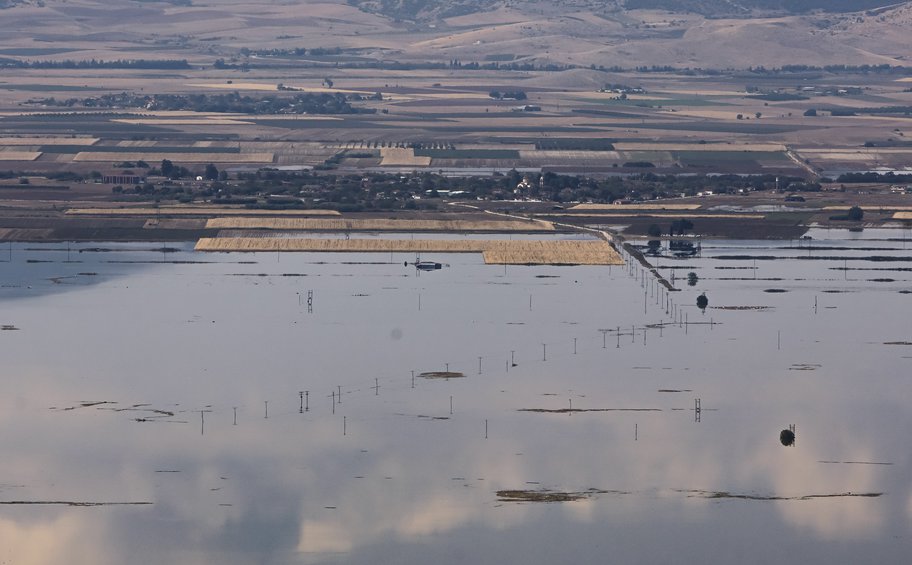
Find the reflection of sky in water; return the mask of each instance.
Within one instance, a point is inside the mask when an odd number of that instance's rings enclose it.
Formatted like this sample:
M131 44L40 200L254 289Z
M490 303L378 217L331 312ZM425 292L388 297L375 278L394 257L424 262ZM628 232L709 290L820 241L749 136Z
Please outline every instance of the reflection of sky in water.
M0 561L22 563L175 561L208 563L645 562L901 562L911 549L912 481L908 440L911 349L909 332L910 272L851 269L909 267L908 262L864 262L868 255L909 256L893 233L868 232L851 246L891 250L810 251L840 259L806 261L796 243L706 241L701 258L672 261L681 291L671 296L690 324L673 327L660 299L617 267L486 267L478 254L433 256L451 267L417 276L404 254L194 254L187 245L164 255L148 244L104 246L118 251L69 251L59 245L14 247L11 263L0 264L0 322L20 329L0 332L6 393L0 399L2 466L0 501L152 502L142 506L1 505ZM522 503L497 501L500 489L603 490L575 503ZM412 381L410 373L448 369L466 373L466 379ZM813 245L850 247L840 233L814 233ZM797 424L797 447L781 447L779 430ZM600 412L550 413L520 412L522 408L562 409L620 409ZM769 255L796 259L755 262L720 255ZM705 290L711 305L703 315L693 304ZM299 414L299 391L309 390L309 412ZM880 497L801 497L884 492ZM718 492L775 500L712 498ZM702 399L701 422L694 422L694 398ZM343 401L333 410L331 393L341 387ZM694 288L684 282L691 269L701 278ZM307 313L306 291L314 290L313 313ZM643 325L663 321L669 325L647 330L644 344ZM71 410L86 400L111 402Z

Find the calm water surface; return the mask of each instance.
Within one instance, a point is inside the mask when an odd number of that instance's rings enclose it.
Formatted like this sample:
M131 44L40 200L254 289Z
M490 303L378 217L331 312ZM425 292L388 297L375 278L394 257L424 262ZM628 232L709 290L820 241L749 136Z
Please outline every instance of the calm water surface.
M907 430L912 429L912 293L912 253L900 230L813 231L811 242L703 241L701 258L657 261L680 290L669 295L623 267L496 267L471 254L427 257L450 265L439 271L416 274L403 254L197 254L189 243L165 254L153 244L19 244L0 252L0 332L4 393L0 398L0 563L441 563L760 563L905 562L912 553L912 471ZM497 494L506 490L570 494L570 502L518 502ZM416 375L449 369L466 377L431 381ZM783 447L778 433L794 424L796 446ZM694 303L703 291L710 301L704 313Z

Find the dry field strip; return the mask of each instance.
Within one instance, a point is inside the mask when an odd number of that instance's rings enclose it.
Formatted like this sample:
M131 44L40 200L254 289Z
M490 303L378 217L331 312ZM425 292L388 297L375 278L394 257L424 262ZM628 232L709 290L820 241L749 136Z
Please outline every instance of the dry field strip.
M625 210L695 210L700 208L702 204L694 203L679 203L657 204L607 204L585 203L573 206L569 210L573 211L578 210L618 211Z
M42 154L41 152L27 151L4 151L0 151L0 161L36 161Z
M51 146L55 145L76 146L91 146L98 142L100 138L88 137L2 137L0 140L0 146Z
M146 152L130 151L126 152L79 152L74 156L73 161L80 162L111 162L134 161L142 160L159 162L167 159L175 162L204 164L209 163L248 163L252 164L265 163L272 163L275 158L273 153L164 153L152 151Z
M425 156L415 156L412 148L381 148L380 152L382 159L380 166L428 166L431 162L431 157Z
M893 214L893 219L898 220L912 220L912 211L899 211ZM902 207L905 208L909 208L909 210L912 210L912 208L908 207ZM897 206L893 208L898 208Z
M284 216L341 216L339 212L334 210L312 209L288 210L263 210L240 208L202 207L191 207L158 207L106 208L74 208L66 211L66 215L109 216L156 216L160 215L169 216Z
M540 220L520 221L431 220L350 219L268 218L246 218L213 218L207 222L207 229L258 229L312 231L399 231L403 232L422 231L467 232L551 232L556 229L552 223Z
M590 265L622 265L623 261L615 249L605 240L595 240L516 241L510 240L437 240L337 239L281 238L201 238L194 247L198 251L225 252L291 251L298 252L367 252L388 253L393 252L416 253L482 253L486 264L548 265L565 264Z

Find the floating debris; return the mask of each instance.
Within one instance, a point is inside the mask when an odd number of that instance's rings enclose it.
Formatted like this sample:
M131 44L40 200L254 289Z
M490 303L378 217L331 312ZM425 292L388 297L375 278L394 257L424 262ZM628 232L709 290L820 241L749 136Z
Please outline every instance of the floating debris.
M895 463L889 462L879 462L857 461L834 461L822 460L818 463L829 464L846 464L869 465L892 465Z
M777 288L773 288L769 289L765 289L764 292L769 293L784 293L789 292L785 289Z
M55 505L60 506L83 507L112 506L145 505L152 505L152 502L144 501L112 502L96 502L74 501L0 501L0 505Z
M581 492L562 492L546 490L500 490L496 493L499 501L506 502L544 502L548 503L557 502L571 502L591 498L598 494L602 494L610 492L596 489L591 489Z
M0 325L0 330L5 331L17 331L20 329L19 328L13 325L5 324L1 326Z
M677 393L692 392L692 389L660 389L656 392L663 393Z
M812 371L822 367L823 366L819 364L803 363L796 363L789 367L789 370Z
M884 345L903 345L905 346L912 345L912 342L904 341L895 341L891 342L884 342Z
M653 408L593 408L587 409L569 408L554 409L534 408L521 408L516 411L523 412L550 413L567 413L590 412L661 412L663 409Z
M453 378L464 378L466 375L460 372L446 371L435 371L431 372L423 372L416 376L426 379L443 379L447 380Z
M746 311L755 311L770 310L774 308L770 306L715 306L710 309L717 310Z
M870 498L874 498L882 496L883 492L859 493L848 492L829 494L817 494L789 497L770 495L740 494L726 491L680 490L676 491L686 494L690 497L697 498L720 499L735 499L761 501L802 501L825 498L861 497Z

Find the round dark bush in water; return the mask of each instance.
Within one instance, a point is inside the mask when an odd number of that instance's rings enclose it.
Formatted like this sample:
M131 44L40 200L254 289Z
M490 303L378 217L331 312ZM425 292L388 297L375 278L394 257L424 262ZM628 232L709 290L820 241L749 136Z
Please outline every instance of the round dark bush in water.
M699 296L698 297L696 301L697 306L702 310L706 310L705 309L708 305L708 299L704 293Z
M785 446L790 446L794 444L795 440L795 436L794 432L788 429L785 429L780 432L780 439L781 443Z

